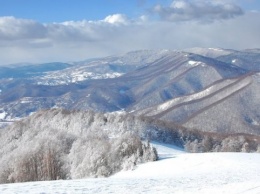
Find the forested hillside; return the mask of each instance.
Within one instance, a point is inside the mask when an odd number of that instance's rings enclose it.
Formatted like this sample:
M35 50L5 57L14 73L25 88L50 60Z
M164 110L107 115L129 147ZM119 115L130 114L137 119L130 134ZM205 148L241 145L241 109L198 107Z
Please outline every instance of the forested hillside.
M195 48L182 51L160 50L146 50L130 52L122 55L99 58L68 64L54 63L38 65L20 66L13 68L2 67L10 72L0 77L0 126L27 116L42 109L59 108L70 110L92 110L96 112L107 112L124 111L132 114L176 123L186 128L195 129L206 132L225 133L242 133L260 135L260 112L259 108L260 84L260 78L259 67L260 55L257 49L237 51L228 49L210 48ZM26 71L26 75L17 74L17 70L21 74Z
M0 179L2 183L7 182L15 182L45 180L66 179L70 179L90 177L100 177L109 176L123 169L131 169L137 164L149 161L153 161L157 159L157 154L155 149L150 146L149 141L154 140L174 144L184 148L188 151L193 152L230 151L241 152L253 152L260 151L260 138L254 136L243 134L222 134L203 132L193 129L187 129L169 122L142 117L119 113L96 113L92 111L70 111L62 109L52 109L50 110L40 111L27 118L17 122L5 128L0 131L0 172Z

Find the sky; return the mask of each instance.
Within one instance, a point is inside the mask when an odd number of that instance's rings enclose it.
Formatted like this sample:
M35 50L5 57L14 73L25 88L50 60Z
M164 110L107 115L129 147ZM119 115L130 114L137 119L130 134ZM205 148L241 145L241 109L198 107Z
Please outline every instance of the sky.
M194 47L213 47L235 49L260 48L260 0L129 0L125 1L121 0L20 0L0 0L0 65L6 65L16 63L40 63L57 61L64 62L85 60L89 58L120 54L135 50L150 49L166 49L177 50Z

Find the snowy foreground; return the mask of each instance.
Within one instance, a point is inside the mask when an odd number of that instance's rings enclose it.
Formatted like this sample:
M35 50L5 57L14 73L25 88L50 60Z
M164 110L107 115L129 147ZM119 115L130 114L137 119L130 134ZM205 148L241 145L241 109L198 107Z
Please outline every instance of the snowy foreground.
M229 194L234 193L238 194L243 193L260 193L260 154L234 153L214 153L192 154L186 153L175 147L163 144L153 143L157 147L160 158L160 161L143 164L139 166L134 170L130 171L123 171L109 178L59 181L50 181L10 184L0 185L0 194L11 193L69 193L73 194L78 193L114 193L118 194L137 193L199 193L225 193Z

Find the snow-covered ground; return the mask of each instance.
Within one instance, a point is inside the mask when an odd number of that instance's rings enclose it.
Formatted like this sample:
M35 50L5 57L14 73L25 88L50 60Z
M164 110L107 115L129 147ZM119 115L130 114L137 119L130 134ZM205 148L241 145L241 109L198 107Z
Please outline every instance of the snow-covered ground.
M0 193L49 193L118 193L126 194L129 193L211 193L225 193L229 194L236 193L260 193L260 154L254 153L210 153L194 154L186 153L182 150L173 146L164 144L154 143L158 150L160 160L140 165L134 170L120 172L109 178L59 181L32 182L28 183L6 184L0 185Z
M65 70L61 72L59 71L52 72L40 78L41 79L37 78L38 79L37 84L40 85L60 85L64 84L75 83L87 80L94 79L109 79L119 77L123 75L123 73L114 72L112 73L103 73L87 72L87 71L83 69L84 70L76 70L67 72L68 70L65 71Z
M5 119L6 115L6 112L0 112L0 119ZM0 111L2 111L1 109Z

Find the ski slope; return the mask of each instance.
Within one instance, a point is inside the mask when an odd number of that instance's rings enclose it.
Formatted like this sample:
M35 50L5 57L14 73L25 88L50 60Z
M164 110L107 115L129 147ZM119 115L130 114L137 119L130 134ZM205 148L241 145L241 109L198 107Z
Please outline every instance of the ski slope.
M140 165L136 169L129 171L123 171L116 174L109 178L73 180L66 180L23 183L9 184L0 185L0 194L11 193L27 193L86 193L116 193L114 194L146 193L211 193L209 194L218 193L236 194L243 193L260 193L260 154L254 153L205 153L197 154L186 153L182 150L176 147L170 145L153 142L153 144L157 149L161 160Z

